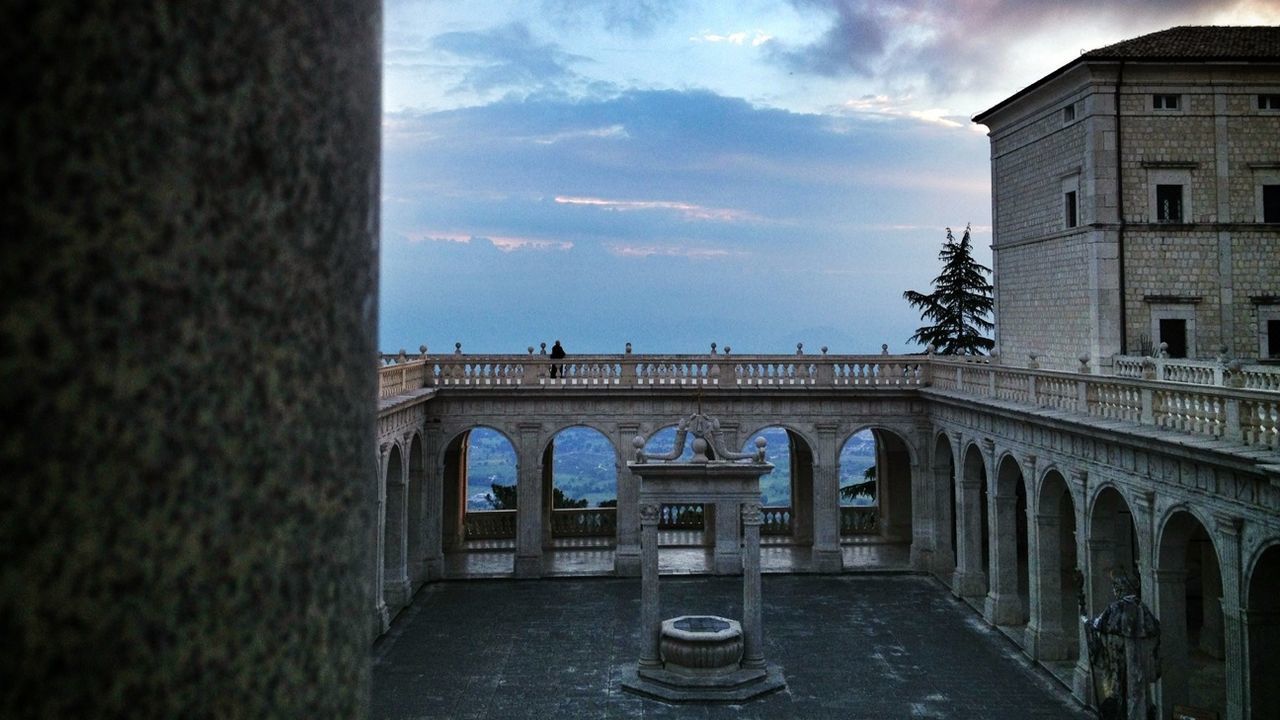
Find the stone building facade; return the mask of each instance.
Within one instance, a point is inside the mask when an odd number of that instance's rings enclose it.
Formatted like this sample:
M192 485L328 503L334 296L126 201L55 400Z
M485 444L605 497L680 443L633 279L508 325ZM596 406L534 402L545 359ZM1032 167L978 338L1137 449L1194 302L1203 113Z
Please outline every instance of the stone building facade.
M1246 360L1280 358L1280 188L1280 27L1178 27L1091 51L974 118L991 130L997 353L1016 365L1035 355L1042 366L1068 368L1088 354L1093 368L1107 368L1115 355L1152 355L1165 343L1171 357L1214 358L1224 354Z

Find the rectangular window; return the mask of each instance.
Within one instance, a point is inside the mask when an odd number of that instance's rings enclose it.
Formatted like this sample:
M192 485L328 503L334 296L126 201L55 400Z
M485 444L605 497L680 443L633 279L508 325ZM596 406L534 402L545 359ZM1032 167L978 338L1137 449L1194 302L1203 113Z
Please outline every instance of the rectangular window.
M1064 194L1064 206L1065 228L1073 228L1077 226L1077 195L1076 191L1069 191Z
M1267 327L1268 337L1267 348L1269 358L1280 358L1280 320L1267 320Z
M1063 119L1064 123L1070 122L1074 120L1076 115L1075 104L1064 106L1063 111Z
M1153 109L1160 110L1177 110L1179 107L1180 96L1175 94L1156 94L1152 96L1153 100Z
M1158 222L1169 222L1178 223L1183 222L1182 199L1182 185L1156 185L1156 218Z
M1159 342L1165 345L1165 351L1169 358L1187 358L1187 321L1183 319L1159 319Z
M1257 107L1261 110L1280 110L1280 94L1261 94L1257 96Z
M1280 223L1280 185L1264 185L1262 189L1263 205L1263 222L1268 223Z

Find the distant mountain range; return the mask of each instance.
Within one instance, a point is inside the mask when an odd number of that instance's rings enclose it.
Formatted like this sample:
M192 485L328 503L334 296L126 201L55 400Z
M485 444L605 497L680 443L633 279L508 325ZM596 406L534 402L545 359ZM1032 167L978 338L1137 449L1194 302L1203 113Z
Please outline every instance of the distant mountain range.
M586 499L591 508L616 499L615 457L609 441L594 430L579 427L565 430L556 436L553 471L556 485L569 499ZM514 485L516 481L515 453L504 437L495 431L480 428L471 432L469 439L467 505L469 510L485 510L493 508L485 496L492 494L491 485ZM759 433L766 439L768 460L775 464L775 469L761 480L762 502L766 505L790 505L790 464L786 431L778 426ZM849 439L842 451L840 462L840 483L842 487L862 480L866 469L874 464L875 440L868 430ZM655 453L669 452L674 438L674 428L669 428L651 438L648 450ZM753 447L755 435L744 442L744 447ZM848 504L867 504L868 498L863 498Z

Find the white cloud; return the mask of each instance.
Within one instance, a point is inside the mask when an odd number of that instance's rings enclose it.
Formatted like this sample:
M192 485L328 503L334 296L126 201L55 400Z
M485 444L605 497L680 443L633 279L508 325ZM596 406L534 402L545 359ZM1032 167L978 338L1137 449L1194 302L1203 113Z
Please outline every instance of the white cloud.
M558 196L553 200L558 204L597 207L608 211L621 212L651 210L663 210L676 212L688 219L708 221L729 222L755 221L761 219L756 215L748 211L724 208L713 208L687 202L655 200L651 201L629 200L620 200L589 197Z
M689 38L692 42L701 43L722 43L739 46L748 44L753 47L758 47L772 40L774 36L759 30L753 31L739 31L722 34L707 31Z
M482 236L458 233L426 231L415 231L404 234L410 244L433 242L470 244L474 241L487 241L501 252L512 252L518 250L552 250L567 251L574 247L573 242L512 236Z
M720 259L743 254L725 249L690 247L682 245L665 245L649 244L643 245L613 244L609 246L609 251L618 256L634 258L663 257L680 257L701 260Z

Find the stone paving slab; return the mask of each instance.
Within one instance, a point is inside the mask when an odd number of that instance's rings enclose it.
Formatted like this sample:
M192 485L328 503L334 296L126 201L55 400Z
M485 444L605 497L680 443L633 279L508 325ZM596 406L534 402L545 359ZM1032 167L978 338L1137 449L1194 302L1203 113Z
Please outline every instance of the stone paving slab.
M777 576L763 578L766 659L782 666L788 689L741 705L672 705L632 695L620 689L621 672L638 654L639 580L596 578L446 582L427 585L374 648L372 714L376 720L432 718L795 718L799 719L916 718L1092 718L1045 671L1034 668L1015 647L933 579L920 576ZM661 584L663 617L705 612L740 618L741 588L739 577L663 577Z

